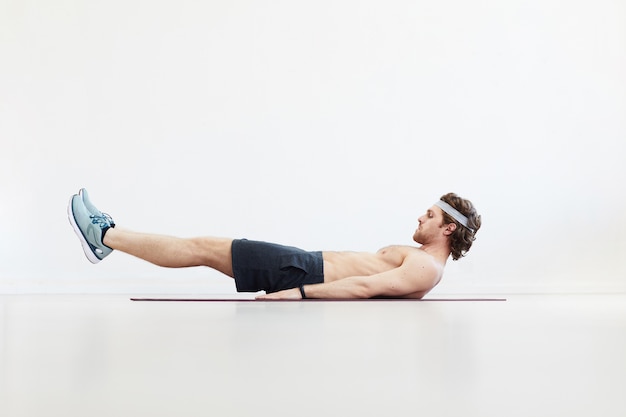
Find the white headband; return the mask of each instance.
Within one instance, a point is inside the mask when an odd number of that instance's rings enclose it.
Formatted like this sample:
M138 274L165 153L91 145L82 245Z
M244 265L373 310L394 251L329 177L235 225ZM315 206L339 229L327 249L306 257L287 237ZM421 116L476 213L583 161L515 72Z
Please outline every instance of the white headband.
M453 219L457 221L466 228L474 234L474 230L468 226L468 220L466 216L461 213L453 207L444 201L440 200L435 203L435 205L442 209L445 213L449 214Z

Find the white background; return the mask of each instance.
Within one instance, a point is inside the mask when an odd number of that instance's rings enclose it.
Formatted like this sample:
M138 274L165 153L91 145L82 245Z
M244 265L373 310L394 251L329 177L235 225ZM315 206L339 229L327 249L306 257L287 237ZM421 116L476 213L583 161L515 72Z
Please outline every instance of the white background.
M212 235L268 240L314 250L375 250L389 244L409 244L419 216L443 194L452 191L472 200L484 219L477 241L465 260L448 263L446 278L433 293L576 292L626 291L626 268L622 259L626 245L625 140L626 122L626 5L620 1L374 1L353 0L281 1L34 1L2 0L0 7L0 293L144 292L189 293L235 292L232 281L206 268L166 271L117 252L95 267L86 260L65 215L68 200L81 187L88 187L93 201L121 225L132 229L183 236Z

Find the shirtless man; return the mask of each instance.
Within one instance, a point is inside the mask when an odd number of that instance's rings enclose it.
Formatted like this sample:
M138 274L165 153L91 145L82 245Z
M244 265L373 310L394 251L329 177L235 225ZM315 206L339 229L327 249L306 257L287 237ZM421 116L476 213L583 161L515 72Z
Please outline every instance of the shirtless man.
M297 248L243 239L216 238L212 237L182 238L134 232L117 227L110 216L99 211L91 202L85 188L72 197L68 207L68 217L81 243L86 256L93 263L99 262L116 249L162 267L208 266L234 279L238 292L267 291L257 299L297 299L306 298L339 299L385 297L420 299L440 282L447 259L451 254L455 261L464 256L470 248L481 225L481 219L471 202L452 193L443 196L418 219L419 225L412 238L421 247L403 246L387 246L375 253L335 251L309 252Z

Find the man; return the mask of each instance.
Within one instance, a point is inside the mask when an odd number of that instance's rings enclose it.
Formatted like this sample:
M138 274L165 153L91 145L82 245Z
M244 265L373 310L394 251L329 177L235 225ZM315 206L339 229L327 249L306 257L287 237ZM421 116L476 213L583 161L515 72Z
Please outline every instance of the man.
M181 238L134 232L117 227L110 216L101 212L91 203L86 189L81 189L78 194L72 196L68 208L68 217L81 243L86 256L93 263L99 262L116 249L163 267L175 267L207 266L234 278L237 290L241 292L267 291L257 299L290 299L313 298L338 299L384 297L420 299L440 282L447 259L451 255L456 261L469 250L481 225L481 219L471 202L452 193L443 196L418 219L419 225L412 238L421 247L401 246L387 246L375 253L326 251L308 252L297 248L264 242L211 237Z

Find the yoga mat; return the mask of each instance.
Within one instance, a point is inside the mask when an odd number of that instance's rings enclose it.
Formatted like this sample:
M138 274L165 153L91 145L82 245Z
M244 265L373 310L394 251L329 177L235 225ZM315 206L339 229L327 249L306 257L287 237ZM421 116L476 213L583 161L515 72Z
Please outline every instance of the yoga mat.
M358 299L321 299L277 300L260 300L252 299L230 298L130 298L131 301L169 302L310 302L361 301L392 301L415 302L449 302L464 302L503 301L507 300L504 298L436 298L414 299L388 298Z

